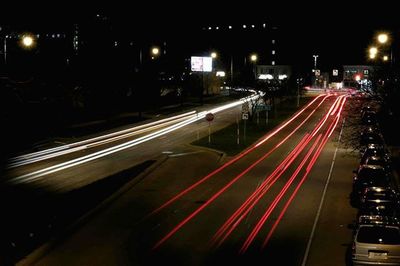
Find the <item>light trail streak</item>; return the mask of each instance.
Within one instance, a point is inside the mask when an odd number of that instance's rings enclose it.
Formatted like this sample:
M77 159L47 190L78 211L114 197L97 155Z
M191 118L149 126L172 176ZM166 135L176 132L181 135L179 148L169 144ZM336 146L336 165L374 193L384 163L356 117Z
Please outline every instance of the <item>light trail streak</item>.
M321 153L323 148L336 128L338 121L339 121L342 110L347 98L347 96L346 96L343 101L337 115L335 119L334 125L328 130L324 137L324 138L313 157L309 163L303 176L301 180L298 184L290 197L287 201L280 213L277 219L274 223L262 245L262 249L264 249L271 238L273 234L287 210L293 200L304 182L309 174L314 165L319 157L320 153Z
M225 191L244 175L257 165L266 158L281 145L285 142L279 142L275 147L265 154L255 162L242 172L233 179L226 185L216 193L202 205L197 209L189 215L168 233L160 240L154 245L153 250L157 249L166 241L188 222L192 219L205 208L221 195ZM286 140L292 135L308 120L318 107L316 107L313 111L307 118L302 121L303 122L285 138ZM154 211L149 215L151 215L157 212L166 206L166 203L159 208ZM169 204L173 202L171 200L167 202ZM176 201L175 197L172 199ZM257 144L254 148L258 147ZM179 193L178 196L182 196ZM322 100L324 101L327 97Z
M239 252L241 254L245 253L253 241L275 208L287 191L301 170L308 159L311 155L319 141L321 137L321 135L319 135L316 140L308 151L307 153L292 175L270 205L267 210L252 231L244 243Z
M210 173L189 187L170 199L158 208L153 211L145 217L145 219L150 216L154 215L186 194L213 176L220 172L224 169L236 162L260 146L257 144L244 152L240 154L220 167ZM325 96L316 108L304 119L300 125L299 125L286 137L273 149L275 150L280 146L289 138L313 115L316 110L329 96ZM282 126L277 129L271 133L267 134L267 135L262 142L263 143L271 137L277 133L285 127ZM290 118L285 124L287 127L289 120L291 123L294 119ZM312 101L313 104L317 99L323 95L321 95ZM312 104L308 104L307 106L302 109L308 108ZM304 111L302 110L298 112L300 113ZM297 115L293 116L297 118Z
M239 105L243 103L243 99L235 102L216 108L210 110L197 113L196 117L193 117L168 127L141 137L118 145L96 152L80 157L55 165L42 169L23 175L14 178L9 181L12 182L17 183L26 182L30 182L40 177L60 171L89 162L120 151L127 149L142 143L153 139L174 131L199 120L204 119L205 115L210 112L217 113L222 111ZM249 98L250 99L254 99L258 97L258 94Z
M214 237L213 242L217 241L218 238L221 238L217 245L220 246L246 216L253 208L275 182L283 175L285 171L292 163L297 157L301 153L308 143L310 139L307 133L300 142L296 146L292 151L276 168L263 182L243 204L237 210L225 223L218 231ZM223 238L220 237L224 234Z

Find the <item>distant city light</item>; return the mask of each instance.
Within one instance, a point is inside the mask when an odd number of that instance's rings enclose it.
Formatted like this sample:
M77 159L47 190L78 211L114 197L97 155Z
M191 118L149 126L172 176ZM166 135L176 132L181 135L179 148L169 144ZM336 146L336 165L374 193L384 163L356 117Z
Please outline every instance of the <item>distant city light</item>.
M217 58L217 53L216 52L213 52L212 51L211 56L213 59Z
M383 44L384 42L385 44L388 40L388 35L386 33L382 33L378 35L378 41Z
M248 26L244 25L243 24L243 28L246 28Z
M210 30L212 30L212 27L207 28Z
M287 79L288 76L285 74L281 75L279 75L278 78L280 80Z
M274 65L275 65L275 61L272 61L271 64Z
M232 26L230 25L227 27L230 29L232 29Z
M216 74L217 77L225 77L225 75L226 75L224 71L217 71Z
M370 55L376 55L378 53L378 49L375 47L371 47L369 50Z
M264 22L263 27L264 28L266 28L266 24Z
M250 59L252 62L256 62L258 58L256 54L252 54L250 57Z
M160 51L159 48L155 47L154 48L153 47L151 51L152 53L152 54L156 56L157 54L158 56Z
M260 74L258 78L258 79L263 80L270 80L274 79L273 75L269 74Z
M384 61L388 61L389 57L388 59L388 56L385 55L383 58Z
M376 58L376 54L371 54L370 53L369 58L372 59Z
M24 37L23 35L22 42L23 46L27 48L29 48L33 46L34 44L34 39L33 37L29 35L25 35Z
M216 30L219 30L219 27L217 25Z
M255 25L252 25L252 28L255 28Z

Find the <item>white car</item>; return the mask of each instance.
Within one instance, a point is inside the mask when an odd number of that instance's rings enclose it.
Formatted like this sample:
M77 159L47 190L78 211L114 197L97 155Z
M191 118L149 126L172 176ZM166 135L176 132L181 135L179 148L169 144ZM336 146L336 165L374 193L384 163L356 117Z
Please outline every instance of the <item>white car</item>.
M371 216L371 219L363 219L365 216L360 221L360 223L356 231L354 238L352 250L352 259L353 265L400 265L400 230L397 220L396 222L390 221L393 219L378 219L374 216Z

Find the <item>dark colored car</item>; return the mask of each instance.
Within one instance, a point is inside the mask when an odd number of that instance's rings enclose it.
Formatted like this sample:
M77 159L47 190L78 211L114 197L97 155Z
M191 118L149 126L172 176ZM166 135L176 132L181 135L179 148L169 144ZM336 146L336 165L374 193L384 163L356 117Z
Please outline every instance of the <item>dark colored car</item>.
M385 169L381 166L375 165L362 165L358 170L354 171L353 184L352 199L355 200L359 199L362 192L368 187L391 187L391 179L389 175Z
M375 215L396 217L398 215L399 209L400 204L398 194L393 189L385 187L367 187L363 192L360 197L359 210L358 216L367 215Z
M383 145L372 144L368 144L364 151L363 150L362 155L360 163L361 165L366 164L366 161L369 157L374 156L380 157L385 159L389 165L390 163L390 156L389 152L385 149Z
M363 146L370 144L384 145L384 141L382 136L380 133L372 132L366 131L368 132L364 132L361 134L360 143Z
M362 120L362 124L367 125L377 125L378 122L376 112L372 111L365 111L362 115L361 122Z

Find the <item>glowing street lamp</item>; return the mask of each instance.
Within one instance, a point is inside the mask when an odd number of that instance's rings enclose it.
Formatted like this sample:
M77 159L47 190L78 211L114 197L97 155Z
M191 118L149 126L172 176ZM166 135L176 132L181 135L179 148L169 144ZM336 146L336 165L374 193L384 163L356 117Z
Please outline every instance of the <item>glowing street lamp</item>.
M29 35L24 35L21 40L22 44L23 47L28 48L32 48L35 44L35 40L33 36Z
M217 58L217 53L216 52L213 52L212 51L211 56L213 59Z
M386 55L384 56L383 57L383 61L388 61L389 59L390 58Z
M160 52L159 48L157 47L153 47L151 51L152 55L154 56L158 56Z
M376 58L376 54L371 54L370 52L369 57L371 59L375 59Z
M371 47L369 50L370 55L376 55L378 53L378 49L375 47Z
M258 58L256 54L252 54L250 57L250 59L252 62L256 62Z
M383 44L387 42L388 40L388 34L384 33L382 33L378 35L377 38L379 43Z

